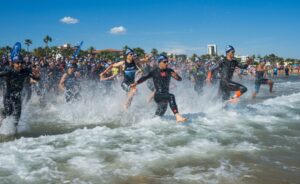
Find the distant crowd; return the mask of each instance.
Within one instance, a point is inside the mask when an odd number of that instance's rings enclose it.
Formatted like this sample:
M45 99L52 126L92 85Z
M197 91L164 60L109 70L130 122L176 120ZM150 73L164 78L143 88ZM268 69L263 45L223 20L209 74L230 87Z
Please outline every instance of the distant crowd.
M85 57L71 57L67 58L45 57L40 58L28 55L22 56L19 54L13 57L9 57L3 56L0 68L0 85L3 96L4 110L1 117L6 117L13 114L18 122L21 113L22 105L30 100L33 92L39 96L40 102L43 105L47 104L49 95L55 95L64 94L67 103L71 103L82 99L81 93L81 89L84 88L94 92L94 94L113 95L114 87L119 82L128 95L124 105L124 109L128 109L136 91L136 86L149 78L153 78L153 81L148 79L147 86L153 93L149 99L153 99L158 105L156 115L162 116L165 112L169 104L178 121L185 121L185 118L179 115L174 95L169 93L170 78L189 81L193 84L195 92L201 94L205 85L219 82L219 89L221 97L225 101L238 100L241 95L247 91L246 87L238 83L232 81L233 75L238 75L241 79L243 75L250 75L255 81L255 90L253 97L258 93L261 84L268 84L272 93L273 83L272 78L284 76L288 77L292 74L299 75L300 67L291 65L286 66L273 64L268 65L268 61L263 59L255 66L252 58L248 57L246 63L241 63L234 59L235 49L231 46L226 47L226 56L220 60L210 59L205 60L200 58L188 59L182 59L170 58L164 55L160 55L146 54L145 57L138 57L134 51L129 49L116 62L108 59L99 59L92 55ZM235 91L234 95L230 94Z

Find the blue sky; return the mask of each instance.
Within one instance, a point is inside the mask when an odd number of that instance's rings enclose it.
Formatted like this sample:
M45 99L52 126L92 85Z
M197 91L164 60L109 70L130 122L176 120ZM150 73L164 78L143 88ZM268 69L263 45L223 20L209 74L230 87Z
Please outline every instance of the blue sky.
M0 19L2 24L0 31L0 46L13 45L17 40L23 43L26 38L33 40L33 47L44 46L43 39L47 34L52 37L53 41L50 45L61 45L65 43L75 44L83 40L85 48L93 46L97 49L113 48L120 49L125 45L132 47L143 47L148 53L153 48L163 51L190 54L203 54L207 52L207 44L213 43L217 44L219 53L223 54L225 46L229 44L234 46L238 55L258 54L263 55L273 53L283 57L300 58L300 0L180 0L175 1L167 0L72 0L45 0L41 1L35 0L14 0L16 1L1 1Z

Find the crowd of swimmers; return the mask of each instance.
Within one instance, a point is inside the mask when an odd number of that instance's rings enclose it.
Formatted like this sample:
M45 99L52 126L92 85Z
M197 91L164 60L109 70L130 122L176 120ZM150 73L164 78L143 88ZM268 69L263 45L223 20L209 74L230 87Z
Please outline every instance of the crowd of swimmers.
M269 66L266 65L267 61L263 59L256 65L253 65L253 59L249 57L245 63L238 62L235 58L235 50L233 46L228 45L225 50L225 57L218 61L206 60L195 58L195 62L179 62L164 55L160 55L156 56L149 54L143 58L139 58L133 50L129 49L124 53L123 60L116 62L109 60L100 60L92 57L86 58L75 58L71 59L63 58L37 58L29 56L19 56L9 59L3 56L0 71L0 84L3 97L3 110L1 114L1 120L12 115L15 119L17 124L20 118L22 110L22 105L30 100L34 91L39 97L41 104L46 104L48 99L46 95L53 94L57 95L64 94L66 103L82 100L81 89L85 81L89 81L89 85L84 87L93 90L96 88L101 90L104 94L108 95L112 93L114 84L119 82L122 88L127 95L123 105L125 111L128 109L136 93L138 85L147 81L147 86L152 93L148 100L153 99L157 105L155 115L163 117L169 105L175 116L177 122L185 122L186 118L180 115L174 94L170 93L169 89L171 78L180 81L187 79L193 83L194 89L197 93L202 94L204 86L209 84L214 83L219 85L219 94L223 101L235 103L248 90L245 86L237 82L233 81L233 76L236 72L240 77L246 73L255 78L252 96L254 99L259 92L261 85L269 85L269 92L272 92L274 83L272 79L282 74L288 77L290 73L298 72L290 66L285 67Z

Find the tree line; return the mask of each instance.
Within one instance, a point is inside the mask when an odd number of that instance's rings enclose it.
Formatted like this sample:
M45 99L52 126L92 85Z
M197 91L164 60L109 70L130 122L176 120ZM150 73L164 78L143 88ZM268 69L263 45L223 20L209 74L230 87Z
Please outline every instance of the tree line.
M44 44L45 42L45 47L39 47L35 48L31 51L29 51L29 48L33 43L31 39L24 39L24 45L26 45L26 50L24 49L21 50L21 55L31 55L37 57L53 57L59 54L62 56L67 58L72 56L73 52L74 52L75 48L70 46L64 47L53 46L49 47L49 43L52 43L52 38L47 34L43 39ZM112 52L108 50L106 52L105 50L99 53L95 53L96 49L92 46L85 49L80 49L79 57L87 57L90 55L94 55L96 58L116 60L120 58L120 55L124 54L129 47L126 45L122 48L122 52ZM252 55L251 57L258 60L265 59L271 63L278 63L282 64L286 62L290 64L300 64L300 60L292 58L284 58L276 55L272 53L268 55L263 56L259 55ZM218 55L213 56L206 54L200 55L194 54L189 58L194 62L197 58L204 59L212 59L219 60L224 55ZM12 47L8 46L3 46L5 47L0 47L0 56L4 55L8 56L11 51ZM145 50L139 47L131 49L140 57L144 57L146 54ZM176 55L171 53L170 57L178 59L184 61L189 57L184 54ZM151 50L151 54L155 56L160 55L167 55L167 52L160 52L154 48Z

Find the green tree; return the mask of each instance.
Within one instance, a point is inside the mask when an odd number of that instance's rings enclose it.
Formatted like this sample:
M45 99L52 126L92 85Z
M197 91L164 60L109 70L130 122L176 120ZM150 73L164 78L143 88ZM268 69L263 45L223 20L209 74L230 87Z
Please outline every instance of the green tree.
M0 55L3 56L1 55L6 54L5 51L6 53L5 48L6 47L2 47L0 50Z
M46 45L46 56L48 56L48 43L51 42L52 42L52 38L48 35L47 34L43 40Z
M66 57L70 57L74 52L74 49L71 47L67 47L65 48L61 48L60 52L62 56L66 58Z
M280 65L284 65L284 61L280 61L280 63L279 61Z
M25 56L28 52L24 49L20 49L22 50L20 52L21 56Z
M145 57L145 53L144 49L143 49L139 47L135 48L133 48L133 51L138 55L136 56L143 58L141 57Z
M176 60L179 62L183 62L187 61L187 55L183 54L179 54L181 55L176 55Z
M194 63L195 61L198 56L194 53L191 57L191 59Z
M208 54L203 54L205 55L201 55L200 58L203 59L207 59L205 60L210 59L211 59L211 56Z
M162 55L167 56L167 53L166 52L162 52L158 55Z
M43 47L39 47L34 49L33 50L33 55L37 57L45 57L46 54L45 49L41 48Z
M87 50L89 54L93 54L93 51L96 49L92 46L87 49Z
M59 52L59 48L56 46L52 46L50 49L51 53L56 54L60 53Z
M29 47L32 43L32 40L28 39L25 39L24 43L27 47L27 52L29 52Z
M130 46L126 45L123 47L123 52L125 56L126 51L130 48L128 47Z
M151 50L151 54L154 56L157 56L158 54L158 50L154 48Z
M57 46L53 46L49 48L49 54L50 52L52 56L57 56L55 55L59 54L59 48Z
M7 55L11 52L12 48L13 47L7 46L6 45L5 50Z
M226 56L222 55L218 55L217 57L216 55L214 59L217 61L219 61Z

